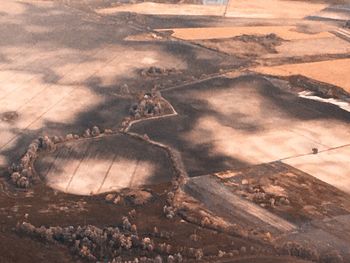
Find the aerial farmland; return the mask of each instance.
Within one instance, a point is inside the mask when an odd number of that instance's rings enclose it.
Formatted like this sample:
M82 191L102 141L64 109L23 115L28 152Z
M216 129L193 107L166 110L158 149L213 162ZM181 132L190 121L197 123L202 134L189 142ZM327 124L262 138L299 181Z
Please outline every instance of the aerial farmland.
M350 2L346 0L251 0L182 0L131 1L113 0L2 0L0 8L0 263L140 262L173 263L177 262L296 263L350 263Z

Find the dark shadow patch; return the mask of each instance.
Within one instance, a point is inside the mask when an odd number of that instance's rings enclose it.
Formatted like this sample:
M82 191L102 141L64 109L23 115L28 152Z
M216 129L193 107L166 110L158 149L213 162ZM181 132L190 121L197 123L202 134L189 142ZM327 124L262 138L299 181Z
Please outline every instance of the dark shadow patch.
M231 156L213 152L213 144L210 140L215 138L211 131L203 131L206 143L202 143L186 139L187 135L193 130L198 120L202 117L211 117L217 120L221 125L229 127L235 130L251 133L262 132L265 128L265 122L275 122L278 130L278 120L284 121L290 118L302 121L328 119L336 119L343 122L350 122L350 114L334 105L300 98L294 94L283 90L273 85L261 76L251 75L230 79L220 77L192 85L166 91L162 94L174 107L179 116L155 120L151 120L137 123L131 127L131 131L141 134L146 134L152 139L163 143L175 148L181 153L183 161L190 176L196 176L229 169L237 169L250 165L242 160L235 159ZM241 100L245 93L246 109L242 104L238 111L229 115L223 114L213 107L204 99L199 99L196 95L202 91L208 94L228 90L237 93L237 100ZM257 119L249 111L249 96L261 96L262 100L261 110L267 118ZM233 110L236 103L234 98L232 104ZM226 138L230 140L235 138Z
M0 113L0 117L1 121L12 123L16 121L17 120L19 116L17 112L15 111L7 111L9 112L5 112L1 114Z

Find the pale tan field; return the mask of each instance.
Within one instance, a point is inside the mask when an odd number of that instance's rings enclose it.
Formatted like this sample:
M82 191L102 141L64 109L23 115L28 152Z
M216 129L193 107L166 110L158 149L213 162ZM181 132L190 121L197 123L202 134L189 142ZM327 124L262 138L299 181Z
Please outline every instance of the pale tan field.
M266 18L278 18L289 19L302 18L317 12L328 6L325 4L319 4L303 2L287 1L273 0L263 1L259 0L249 1L240 0L238 1L231 1L226 12L226 17L243 17ZM119 12L133 12L141 14L164 15L193 15L200 16L198 15L213 16L222 16L225 12L225 6L206 6L202 5L180 4L182 5L144 2L145 3L133 4L127 4L116 7L97 9L96 11L101 14L113 14Z
M345 146L320 153L316 155L308 155L289 159L284 161L284 162L313 176L329 184L334 186L343 191L350 194L350 184L349 180L350 172L350 164L349 160L350 148L349 144Z
M253 70L260 73L267 74L285 76L295 75L300 74L319 81L332 84L342 88L349 92L350 92L350 59L339 59L335 60L316 62L297 64L292 64L270 67L258 67Z
M331 33L327 32L318 32L313 34L309 34L301 32L298 32L297 26L243 26L241 27L215 27L209 28L205 27L189 28L180 28L162 29L158 31L162 31L171 30L175 32L171 35L181 39L187 40L210 39L229 38L238 36L243 35L265 35L273 33L283 39L288 40L299 40L312 39L334 37Z
M121 135L114 135L105 137L78 141L68 143L62 146L55 152L39 159L36 164L37 169L50 187L68 193L80 195L100 194L106 192L115 191L126 188L135 188L147 185L158 184L170 181L173 175L172 166L165 153L161 149L153 147L146 143Z

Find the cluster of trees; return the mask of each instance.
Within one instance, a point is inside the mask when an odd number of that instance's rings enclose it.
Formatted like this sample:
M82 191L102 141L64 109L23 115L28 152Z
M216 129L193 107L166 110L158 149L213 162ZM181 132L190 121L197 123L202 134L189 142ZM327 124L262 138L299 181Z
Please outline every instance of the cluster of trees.
M33 164L38 156L39 152L51 152L55 150L57 144L68 141L81 138L76 134L69 134L65 137L59 136L48 137L50 136L42 136L32 141L23 155L18 162L15 162L10 165L8 169L10 176L11 181L19 188L28 188L34 182L40 179L33 169ZM99 136L101 133L99 127L95 126L90 129L86 129L82 136L86 138ZM106 134L112 133L112 131L108 129L103 132Z
M277 251L281 254L285 255L289 255L313 261L313 262L328 263L332 262L333 263L342 263L345 261L344 260L340 253L336 250L332 250L326 251L322 253L319 253L317 249L309 246L304 242L302 243L304 244L294 241L288 241L279 246L277 246Z
M164 258L167 262L172 262L174 263L183 261L181 254L177 253L173 255L169 254L172 249L170 245L164 243L156 246L151 237L139 237L136 226L132 225L127 217L122 217L122 227L106 227L102 229L92 225L73 227L74 226L62 227L36 227L29 223L25 222L21 223L17 227L20 232L45 241L56 242L66 245L71 248L74 253L90 261L101 261L105 262L106 258L110 262L122 262L120 255L125 251L134 250L135 254L144 254L139 258L135 258L133 262L155 262L162 263ZM167 255L162 257L155 252L163 253Z
M179 73L179 72L177 69L173 68L161 68L152 66L148 68L141 71L141 75L144 76L156 77L158 76L165 75L169 75Z
M53 151L55 148L55 143L48 136L44 136L34 140L32 142L28 147L24 155L20 159L18 163L12 163L10 167L8 168L12 182L18 187L23 188L28 188L32 182L38 179L32 168L32 165L38 155L38 152L42 150L45 151Z
M149 93L147 93L142 96L140 96L139 101L131 106L130 111L131 116L137 119L144 117L149 117L161 114L162 112L161 98L157 95Z

